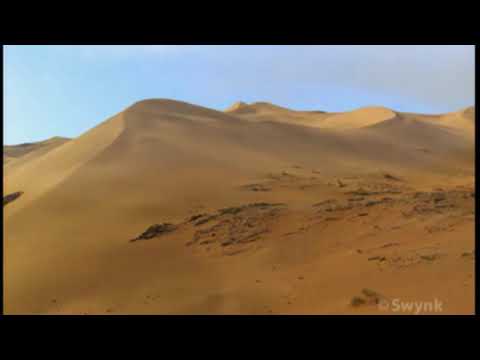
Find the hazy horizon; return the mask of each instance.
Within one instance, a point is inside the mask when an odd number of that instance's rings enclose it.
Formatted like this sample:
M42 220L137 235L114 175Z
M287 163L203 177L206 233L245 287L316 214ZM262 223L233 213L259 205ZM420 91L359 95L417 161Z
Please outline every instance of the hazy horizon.
M151 98L165 98L188 102L222 111L236 102L269 102L296 110L312 110L332 112L347 111L366 106L382 106L398 111L435 114L455 111L474 105L474 46L409 46L209 46L5 46L4 119L4 144L15 144L45 140L55 136L76 137L118 112L138 101Z

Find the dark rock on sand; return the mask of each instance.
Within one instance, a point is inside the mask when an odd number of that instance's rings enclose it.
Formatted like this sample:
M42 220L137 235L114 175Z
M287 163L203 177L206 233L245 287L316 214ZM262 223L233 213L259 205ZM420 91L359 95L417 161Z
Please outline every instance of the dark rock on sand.
M247 209L252 208L263 208L263 209L267 208L281 206L285 204L275 203L276 204L270 203L254 203L246 205L235 207L231 207L218 210L219 214L224 215L228 214L235 215Z
M17 192L4 196L3 200L3 204L4 206L12 202L18 198L22 195L23 195L23 192Z
M141 235L134 239L130 240L132 242L136 241L141 240L151 239L155 237L160 236L173 231L177 228L174 224L168 223L163 223L161 224L156 224L151 226L144 232Z
M401 179L388 173L386 173L385 175L384 173L384 178L390 180L397 181L401 181Z
M208 214L199 214L191 216L188 220L188 222L192 222L201 218L207 215Z
M197 226L202 225L212 220L216 219L217 216L215 215L209 215L211 216L205 215L205 216L201 218L193 225Z

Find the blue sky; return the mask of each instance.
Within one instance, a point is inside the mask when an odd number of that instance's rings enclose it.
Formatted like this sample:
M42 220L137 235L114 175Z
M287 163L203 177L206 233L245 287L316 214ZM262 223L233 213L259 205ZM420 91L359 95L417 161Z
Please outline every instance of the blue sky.
M148 98L170 98L222 110L237 101L253 102L266 101L294 109L305 110L346 111L365 106L379 105L402 111L429 113L439 113L457 110L474 104L474 46L430 46L420 45L386 46L377 45L337 46L86 46L4 46L4 145L43 140L53 136L75 137L137 101Z

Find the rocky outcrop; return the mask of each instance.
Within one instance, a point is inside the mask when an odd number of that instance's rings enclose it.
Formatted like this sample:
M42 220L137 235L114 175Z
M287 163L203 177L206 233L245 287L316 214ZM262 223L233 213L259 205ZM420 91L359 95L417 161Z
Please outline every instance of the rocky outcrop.
M138 237L131 240L130 241L132 242L140 240L145 240L160 236L173 231L177 228L174 224L168 223L164 223L160 224L156 224L151 226L144 232L139 236Z

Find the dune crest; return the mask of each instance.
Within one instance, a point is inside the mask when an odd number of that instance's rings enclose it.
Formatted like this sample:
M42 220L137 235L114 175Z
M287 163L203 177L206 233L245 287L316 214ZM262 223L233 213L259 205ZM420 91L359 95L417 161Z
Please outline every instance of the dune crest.
M352 129L370 126L381 123L385 121L396 119L397 115L393 110L381 107L367 107L348 112L335 115L329 117L322 122L318 127L333 129Z
M240 111L245 108L248 107L248 104L244 102L240 101L241 102L236 102L226 109L225 112L233 112Z
M31 143L27 143L16 145L4 145L4 155L13 158L19 158L24 156L31 152L36 151L42 148L45 152L70 140L69 138L55 136L49 139L42 141Z
M313 111L296 111L261 102L250 104L240 103L223 112L184 102L165 99L150 99L136 103L82 135L42 153L41 147L5 164L4 199L4 249L6 261L4 272L4 312L11 314L363 314L383 312L376 306L379 299L404 298L427 299L433 293L445 302L445 313L471 313L474 309L474 146L473 127L464 127L465 112L435 116L401 113L377 106L336 114ZM4 150L4 159L11 158Z

